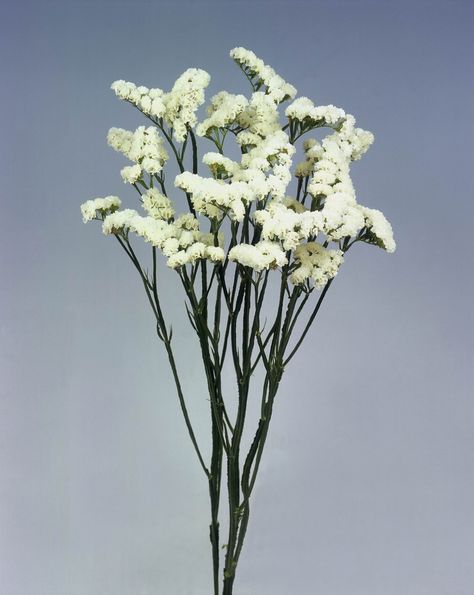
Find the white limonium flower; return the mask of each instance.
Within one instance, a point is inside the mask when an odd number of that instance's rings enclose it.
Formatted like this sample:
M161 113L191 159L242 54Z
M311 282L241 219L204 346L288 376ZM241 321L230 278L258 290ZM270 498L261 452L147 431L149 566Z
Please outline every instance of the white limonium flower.
M262 92L254 92L249 103L245 109L241 111L237 118L237 123L248 132L253 134L263 138L277 131L281 130L281 126L279 122L279 115L277 106L270 96L266 95Z
M373 142L374 138L373 134L360 128L355 128L355 117L348 113L339 130L330 135L323 140L323 146L327 152L340 151L344 156L347 161L357 160L366 152Z
M161 249L164 255L168 258L167 265L171 268L178 268L187 264L191 264L201 259L207 259L214 263L222 262L225 258L225 253L222 246L224 240L221 233L217 239L219 246L214 245L216 239L214 234L207 234L199 231L199 221L190 214L184 214L172 222L168 222L163 219L158 219L152 216L140 216L137 211L130 209L125 209L108 214L103 221L103 233L107 235L135 233L153 246Z
M174 227L163 220L159 220L149 216L145 217L137 214L130 223L129 230L135 233L153 246L161 248L164 242L168 239L174 237Z
M135 184L141 177L142 171L141 166L137 164L133 166L126 166L120 171L124 183Z
M81 206L81 210L83 217L83 221L86 222L93 220L97 215L99 213L103 215L111 213L119 209L121 205L121 200L116 196L108 196L103 198L98 198L86 201Z
M320 143L315 138L303 140L303 148L305 155L305 160L297 164L295 168L295 176L298 178L305 178L310 176L313 171L315 162L323 157L324 150Z
M257 134L248 130L241 130L236 136L236 140L238 144L242 147L242 149L249 147L257 146L261 142L262 138Z
M288 185L291 180L291 172L292 156L296 150L288 140L288 136L280 129L264 139L260 139L260 143L242 156L241 165L215 153L205 154L203 161L209 165L216 179L204 178L196 174L184 172L176 177L174 184L190 195L196 211L212 219L220 219L226 214L236 221L242 221L245 215L245 208L252 202L262 200L269 195L278 200L283 200ZM227 184L221 179L225 177L232 178ZM227 175L215 175L224 173Z
M374 141L374 136L371 132L355 127L355 118L350 114L348 114L339 131L338 138L339 143L347 146L346 153L350 153L350 160L359 160L366 151L367 151Z
M315 242L307 242L309 243L299 245L295 251L295 262L299 265L293 272L290 277L291 282L296 285L299 285L311 279L318 288L324 287L328 281L336 275L343 261L343 252L340 250L329 250L325 248L320 244Z
M214 178L218 179L222 179L230 177L239 170L239 164L219 153L213 152L204 153L202 160L204 164L208 166Z
M190 194L193 205L197 212L212 219L220 219L226 214L236 221L241 221L244 219L246 206L252 201L253 197L249 186L243 182L233 182L227 183L221 180L216 180L212 178L204 178L198 175L188 172L184 172L175 177L175 186Z
M359 206L369 232L369 237L370 243L373 243L384 249L389 253L394 252L396 248L396 244L394 240L392 226L381 211L376 209L371 209L367 207Z
M315 197L322 195L327 197L336 192L345 192L348 196L347 200L355 203L355 191L350 176L350 165L352 150L346 142L340 138L339 133L335 133L323 139L322 146L323 150L319 158L314 161L314 173L308 186L308 192ZM311 148L309 152L314 151Z
M163 100L164 92L160 89L149 89L144 86L137 86L133 83L122 80L118 80L111 84L111 88L120 99L127 101L138 107L144 113L157 119L163 117L165 110L165 106Z
M133 222L136 217L139 217L137 211L130 209L122 209L106 216L103 222L102 229L104 234L107 235L116 234L128 231Z
M266 171L275 164L290 167L292 163L292 157L295 152L295 147L289 141L288 135L280 128L259 141L258 145L250 150L242 156L242 166L259 169Z
M359 231L364 227L364 220L363 216L355 202L350 195L342 192L338 192L331 195L327 198L321 211L319 211L323 221L322 228L327 237L332 240L338 240L348 236L356 236Z
M184 141L186 136L188 127L193 128L197 122L196 110L204 103L204 90L208 85L210 81L210 76L206 71L194 68L190 68L183 73L176 81L170 93L164 95L165 112L164 117L167 122L173 129L173 135L177 141Z
M286 265L288 262L286 255L277 242L263 240L254 245L243 243L234 246L229 252L228 256L229 260L234 261L257 272L267 269L274 269Z
M194 264L197 260L206 259L216 264L223 262L225 258L225 251L220 247L210 246L201 241L193 242L185 249L180 249L169 256L167 264L170 268L175 269L179 268L188 264Z
M142 95L141 91L138 91L137 87L134 83L121 80L117 80L112 83L111 88L120 99L128 101L135 104L139 101Z
M297 213L303 213L308 211L308 209L295 198L290 196L287 196L283 199L282 204L293 211Z
M128 157L132 146L132 142L134 137L134 133L132 131L115 127L109 129L107 136L107 144L117 151Z
M351 164L362 157L374 140L372 133L357 127L354 116L333 105L316 105L307 97L295 98L297 90L247 48L235 47L230 54L244 74L251 88L246 96L222 91L212 96L202 121L196 118L211 78L206 71L191 67L179 76L169 92L120 80L111 85L117 96L135 106L151 126L140 126L134 131L111 127L107 143L131 161L120 173L140 207L122 209L119 197L109 196L88 201L81 206L83 221L101 220L103 233L115 236L139 275L153 313L153 322L159 339L163 342L192 444L210 487L211 507L219 501L220 469L228 465L227 486L231 499L229 531L224 559L224 592L231 592L248 516L248 501L266 438L274 400L283 372L301 346L346 255L357 242L365 242L393 252L396 248L391 225L380 211L358 204L351 176ZM176 363L172 329L166 317L166 305L160 292L169 280L161 277L157 254L177 273L176 285L183 288L189 322L198 336L211 406L212 426L212 456L203 456L200 437L194 433ZM258 431L247 453L243 450L242 429L247 426L247 397L253 394L254 372L260 368L256 383L262 387L262 407L258 407ZM214 589L217 593L220 569L219 518L212 513L211 535ZM229 366L235 370L238 405L229 410L228 392L223 385ZM235 477L242 477L243 501L233 487ZM302 162L292 163L302 147ZM166 172L169 153L174 163ZM313 128L318 139L307 137Z
M217 246L212 246L212 245L206 247L206 252L207 256L211 261L216 263L223 262L225 258L225 253L224 251L221 247Z
M204 89L209 85L210 75L202 69L190 68L183 73L176 81L171 91L167 93L157 88L152 89L142 86L137 87L134 83L119 80L114 82L111 87L119 98L132 103L148 116L157 120L163 118L173 130L173 135L176 140L183 141L187 134L188 127L194 127L197 122L196 111L204 101Z
M317 211L312 212L306 209L299 203L295 202L302 208L302 212L296 212L296 210L287 206L282 202L272 201L265 209L257 210L254 215L254 220L261 228L261 238L274 241L278 240L282 243L283 249L286 251L295 249L302 241L307 239L311 236L317 236L322 226L323 219L321 213Z
M113 83L112 88L118 97L133 104L156 124L148 127L140 126L134 131L117 128L110 128L107 138L108 144L133 162L121 170L122 180L137 187L144 216L131 209L120 210L120 200L115 196L85 202L81 208L84 221L103 219L103 233L121 235L126 239L132 233L162 251L170 268L179 269L206 259L216 265L229 260L258 272L288 266L293 284L311 283L322 288L336 273L343 260L343 252L356 241L365 241L391 252L395 249L392 228L381 212L358 204L350 173L351 162L361 158L373 142L373 134L357 127L354 116L331 104L319 106L306 96L295 99L296 90L251 51L237 46L230 55L245 73L252 86L250 97L221 91L211 98L206 117L201 123L197 123L197 111L204 101L204 92L211 78L205 70L190 68L180 75L169 92L120 80ZM208 169L208 175L192 173L184 168L195 139L178 149L181 153L180 172L175 178L174 185L185 192L193 211L176 217L173 197L165 185L164 169L169 156L163 142L174 140L182 143L194 127L198 136L214 143L216 150L205 151L201 161ZM231 248L226 247L222 233L218 231L226 218L231 221L233 230L246 228L248 233L233 238ZM224 152L224 141L232 136L240 149L240 160L231 159ZM319 140L305 136L311 129L325 126L331 129L329 134ZM304 160L295 166L296 141L301 135ZM280 117L280 102L292 100L284 111L288 123L283 127ZM341 250L325 248L331 242Z
M131 160L136 163L137 166L127 167L122 170L122 176L125 182L132 183L136 182L141 176L142 170L150 174L156 174L160 172L168 158L168 155L165 149L161 138L156 127L152 126L148 127L140 126L133 132L118 128L110 128L107 138L108 144Z
M295 96L297 91L292 85L288 83L269 66L256 56L253 52L242 47L236 47L230 51L230 56L254 82L255 87L266 86L266 92L276 103L280 103Z
M174 216L175 212L171 202L169 198L162 194L155 188L151 188L142 194L142 206L149 216L158 219L169 220Z
M206 136L214 129L223 129L235 123L238 117L248 105L248 101L246 97L242 95L234 95L222 90L221 92L212 97L210 105L207 110L208 116L204 121L197 126L196 133L200 136Z
M313 102L307 97L300 97L292 102L285 110L285 115L290 119L299 121L307 127L311 127L323 124L330 126L335 126L344 119L346 115L344 110L333 105L319 106L315 106Z
M130 150L128 156L131 160L141 165L142 169L152 174L160 172L164 164L168 160L168 155L163 145L163 142L156 128L153 126L146 128L141 125L134 133Z
M265 172L272 170L265 179L266 188L263 195L271 194L274 199L280 200L284 198L287 187L291 180L291 173L292 157L295 152L295 147L289 141L287 134L281 130L278 130L263 139L254 147L242 156L242 167L252 171L259 170ZM250 185L251 180L247 178Z

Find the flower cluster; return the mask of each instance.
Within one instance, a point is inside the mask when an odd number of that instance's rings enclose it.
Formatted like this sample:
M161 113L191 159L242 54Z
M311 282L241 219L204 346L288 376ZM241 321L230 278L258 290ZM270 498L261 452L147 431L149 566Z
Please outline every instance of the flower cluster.
M195 126L197 122L196 110L203 104L205 99L204 90L208 85L210 81L210 77L208 73L200 69L192 68L187 70L178 78L173 87L171 92L166 95L164 99L165 109L164 117L166 121L173 129L173 133L176 140L181 141L185 139L188 127L191 128Z
M226 179L231 177L239 171L239 164L226 157L220 153L213 152L209 152L204 154L202 160L204 164L208 166L212 174L215 179Z
M195 126L197 122L196 110L204 103L204 90L210 82L210 76L205 70L190 68L183 73L176 81L171 91L168 93L156 88L149 89L144 86L137 86L133 83L120 80L114 82L111 87L119 98L128 101L136 106L145 114L157 120L163 118L173 130L173 135L177 141L183 141L186 136L188 129Z
M248 101L246 97L242 95L235 95L222 91L213 97L207 111L208 117L196 127L196 133L200 136L207 136L212 130L219 129L224 129L233 124L248 105Z
M305 160L297 164L295 168L295 176L298 178L308 178L312 174L316 161L322 157L324 150L320 143L315 138L310 138L303 141L303 148L305 156Z
M307 97L294 98L297 91L251 51L238 47L230 53L252 85L251 97L221 91L211 98L206 117L201 123L197 122L197 110L204 101L204 91L209 83L209 75L201 69L189 68L177 80L169 93L117 80L112 86L117 96L133 104L157 125L146 128L141 125L135 132L113 127L108 133L108 144L135 163L121 170L123 179L139 188L144 216L132 209L119 210L120 202L117 196L87 201L82 207L84 222L96 218L103 219L103 233L121 235L127 239L131 231L162 251L170 267L179 269L205 258L217 265L231 261L256 272L286 267L291 281L296 285L311 284L321 288L335 275L343 261L344 251L356 241L364 241L392 252L395 248L391 226L381 212L358 204L350 173L351 164L362 156L373 142L373 134L356 126L354 117L334 105L317 106ZM185 193L191 212L177 217L173 199L168 197L163 169L168 158L161 132L179 160L180 172L174 179L174 186ZM217 151L207 151L201 160L210 175L199 174L195 138L188 144L188 135L192 129L215 144ZM313 138L303 138L304 160L293 167L296 140L311 130L328 126L329 134L320 141ZM232 137L241 156L232 160L223 153L223 143L227 136ZM193 172L185 170L183 159L186 149L193 144ZM220 229L227 219L232 230L232 239L227 248ZM285 109L286 125L280 122L279 104L290 99L294 100ZM289 186L296 176L297 192L288 197ZM150 174L149 186L143 176L143 172ZM160 191L153 184L153 176L160 185ZM172 139L183 144L177 148Z
M250 202L251 198L247 184L240 182L234 182L227 184L222 181L211 178L204 178L186 171L176 177L175 182L175 186L188 193L191 194L194 208L199 213L211 219L222 219L225 214L238 221L243 221L245 214L245 207Z
M295 204L299 205L297 213L294 207L288 206L282 202L272 201L265 209L257 210L254 215L254 220L261 228L261 237L267 240L279 241L285 251L296 249L304 240L308 240L311 236L317 236L321 227L322 220L321 213L317 211L310 211L295 200Z
M121 170L121 174L124 181L132 184L141 178L143 171L152 174L156 174L160 172L168 158L168 155L164 147L163 142L158 133L157 129L153 126L148 127L140 126L134 132L119 128L114 127L109 130L107 138L108 144L117 151L123 154L132 161L135 162L135 166L126 166Z
M216 240L215 234L203 233L199 230L199 222L195 217L188 213L177 218L174 222L170 222L150 216L143 217L136 211L132 209L125 209L106 216L103 222L103 233L107 235L114 234L121 235L133 232L155 247L159 248L168 259L166 264L172 269L178 268L201 259L208 259L215 263L224 261L225 255L222 247L223 237L221 236L216 239L222 244L215 246Z
M335 126L343 120L346 114L344 110L333 105L321 106L315 106L313 102L307 97L301 97L296 99L286 108L285 115L291 120L296 120L302 123L306 127L313 127L321 125L323 123L328 126Z
M343 261L343 252L340 250L328 250L321 245L315 242L307 242L309 243L299 245L295 251L295 261L298 265L291 275L291 280L295 285L299 285L310 279L312 279L316 286L320 288L336 275L339 268Z
M393 232L392 227L381 211L375 209L371 209L367 207L360 207L365 220L366 232L366 236L365 242L372 243L384 249L390 253L395 252L396 244L393 238Z
M169 220L173 218L175 211L169 198L161 193L155 188L150 188L141 196L142 202L142 206L149 216L156 219Z
M112 83L111 88L120 99L127 101L138 107L144 113L152 118L159 119L163 117L165 113L164 97L165 93L160 89L156 88L149 88L145 86L137 86L133 83L122 80L118 80Z
M295 151L294 146L288 142L288 135L279 129L265 138L243 155L240 163L235 162L217 153L206 153L202 161L210 167L213 177L208 178L187 172L180 173L175 179L175 186L183 190L190 195L195 211L211 219L221 219L226 215L239 222L243 221L248 206L255 201L260 201L271 195L276 200L281 200L285 195L286 189L291 179L291 157Z
M262 240L254 245L243 243L233 247L229 252L229 260L237 262L244 266L259 272L265 269L275 269L283 266L287 264L288 260L285 253L277 242Z
M253 83L254 88L266 87L266 92L276 103L280 103L295 96L297 91L291 84L285 82L283 78L275 72L273 68L267 65L251 51L241 47L237 47L231 50L230 55Z
M192 195L192 202L194 207L197 212L211 219L222 219L226 213L234 220L241 221L244 219L246 207L252 199L250 192L249 186L243 182L236 182L226 183L220 180L216 180L212 178L204 178L198 175L188 172L184 172L175 178L175 186Z
M242 137L247 140L250 139L251 143L239 141L242 145L253 144L258 144L264 138L280 130L278 107L270 95L267 95L260 91L256 91L252 95L248 105L238 116L237 121L238 125L245 130L247 134Z
M84 222L90 221L96 218L99 212L102 216L117 211L121 205L121 200L115 196L108 196L103 198L98 198L86 201L81 206L81 210Z

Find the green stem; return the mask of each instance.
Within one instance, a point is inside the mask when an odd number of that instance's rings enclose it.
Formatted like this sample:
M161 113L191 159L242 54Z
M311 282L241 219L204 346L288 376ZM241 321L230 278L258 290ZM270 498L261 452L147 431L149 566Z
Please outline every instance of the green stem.
M128 240L123 240L117 235L115 236L137 269L144 285L145 290L157 322L157 334L164 343L176 388L180 405L185 421L187 429L200 464L205 474L209 479L210 473L205 464L193 430L187 409L171 344L171 335L167 330L158 295L156 273L156 248L153 248L153 284L148 280Z
M319 298L299 339L289 355L284 361L283 365L286 366L296 353L301 345L313 322L320 308L326 294L333 280L334 279L330 279L326 284Z
M208 388L213 415L213 419L215 419L222 443L225 450L227 451L229 447L228 440L224 434L225 430L221 413L223 405L220 401L218 394L215 373L215 367L213 367L209 346L209 337L212 335L208 328L207 323L203 318L202 306L200 305L195 293L194 288L184 267L180 276L189 299L193 312L195 325L201 349L202 360L206 375Z
M193 159L193 173L197 175L198 169L198 160L197 145L195 136L193 131L190 127L189 132L189 134L191 138L192 145Z
M209 488L211 507L210 541L211 541L213 566L213 579L214 595L219 595L219 559L220 555L219 538L219 514L220 492L223 450L218 430L214 419L212 417L212 446L211 473L209 479Z

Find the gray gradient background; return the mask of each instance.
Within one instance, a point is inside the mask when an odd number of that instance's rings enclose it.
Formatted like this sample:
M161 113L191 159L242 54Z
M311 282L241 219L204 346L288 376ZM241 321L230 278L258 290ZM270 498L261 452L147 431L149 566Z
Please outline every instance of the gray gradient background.
M203 67L213 75L211 90L249 91L227 53L235 44L250 47L316 103L336 103L356 115L359 125L374 131L377 140L368 154L352 168L360 202L384 211L393 224L399 248L393 256L370 246L359 247L348 257L306 345L287 372L276 405L272 430L254 500L253 514L235 595L472 595L474 591L474 448L472 384L472 266L472 12L468 2L174 2L2 2L0 9L2 217L1 224L0 577L0 595L210 595L207 488L186 435L168 370L138 279L116 243L102 236L98 226L83 226L78 205L88 198L119 193L130 206L134 197L118 176L124 160L105 145L109 126L135 127L143 122L131 107L116 100L108 85L118 77L166 89L187 66ZM174 277L164 272L165 306L173 318L191 411L200 433L208 433L208 410L197 353L184 319Z

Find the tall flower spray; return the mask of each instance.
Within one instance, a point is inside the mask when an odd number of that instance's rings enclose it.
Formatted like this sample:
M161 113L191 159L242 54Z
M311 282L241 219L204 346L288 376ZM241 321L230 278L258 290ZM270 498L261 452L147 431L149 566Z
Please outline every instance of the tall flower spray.
M250 504L282 374L302 344L349 249L358 241L373 244L393 253L395 247L391 226L380 211L358 204L350 175L351 162L360 159L373 142L373 134L355 126L355 117L332 105L318 106L305 96L295 99L296 89L250 51L239 47L229 53L250 83L251 97L221 91L210 100L205 120L198 122L197 114L211 77L201 69L190 68L177 79L170 93L120 80L111 85L117 96L138 108L151 125L131 131L113 127L108 134L108 143L132 162L121 170L122 179L136 190L140 210L121 208L120 198L113 196L86 201L81 207L84 221L101 220L104 233L115 237L137 270L153 313L157 333L166 351L189 437L209 486L214 595L231 595L250 516ZM161 303L159 261L162 255L184 289L185 310L200 347L210 403L212 454L207 462L187 410L171 334ZM132 245L140 236L150 247L150 261L141 263ZM171 154L180 170L171 189L164 173ZM260 399L258 420L247 420L248 399ZM224 368L232 367L237 384L224 387ZM297 144L301 143L305 159L292 168ZM253 424L253 440L244 445L243 434L248 424ZM239 160L233 160L223 153L231 145L238 148ZM318 128L328 132L321 141L307 135ZM227 503L223 507L220 490L226 482ZM199 157L197 137L203 147L212 149ZM276 296L267 290L269 282L278 285ZM281 104L288 103L282 115ZM227 519L222 532L222 517Z

